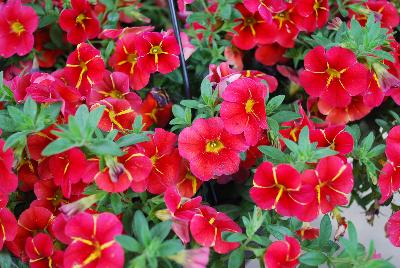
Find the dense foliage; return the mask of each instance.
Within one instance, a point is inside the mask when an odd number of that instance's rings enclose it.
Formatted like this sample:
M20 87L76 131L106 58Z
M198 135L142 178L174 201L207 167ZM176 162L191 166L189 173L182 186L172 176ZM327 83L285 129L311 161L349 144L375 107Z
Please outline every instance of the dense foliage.
M248 260L257 260L261 267L396 267L389 260L381 257L373 242L364 246L358 241L357 226L341 215L350 206L360 206L365 212L364 224L373 224L382 207L388 207L393 215L387 215L386 237L395 247L400 247L400 204L396 200L400 186L400 76L399 1L377 0L177 0L179 32L172 28L171 7L166 0L42 0L9 0L0 2L0 250L0 267L74 267L191 267L242 267Z

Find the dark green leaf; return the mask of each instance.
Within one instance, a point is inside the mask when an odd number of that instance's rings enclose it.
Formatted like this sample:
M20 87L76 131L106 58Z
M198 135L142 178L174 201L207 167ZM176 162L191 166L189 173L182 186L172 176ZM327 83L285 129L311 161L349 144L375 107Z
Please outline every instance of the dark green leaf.
M160 247L159 248L159 256L164 257L173 255L184 249L184 248L180 240L176 239L172 239L174 240L168 240L162 243Z
M139 242L132 237L125 235L120 235L115 237L116 241L126 250L131 252L135 252L138 253L142 251L143 250L142 247Z
M307 253L302 255L299 259L301 263L311 266L317 266L323 264L327 259L326 255L320 252L307 252Z
M244 260L244 253L243 249L239 248L233 251L232 251L229 257L228 264L228 268L237 268L241 267L242 264Z

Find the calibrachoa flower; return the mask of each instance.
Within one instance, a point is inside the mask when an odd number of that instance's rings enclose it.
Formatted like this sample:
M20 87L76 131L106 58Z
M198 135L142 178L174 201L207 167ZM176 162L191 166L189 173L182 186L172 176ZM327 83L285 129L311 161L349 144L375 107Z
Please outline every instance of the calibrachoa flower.
M285 240L277 241L272 242L267 249L264 256L264 260L266 267L271 268L278 268L282 267L289 268L293 268L297 266L299 262L298 259L300 255L301 251L301 247L299 241L294 238L289 236L285 236Z
M312 196L310 193L310 189L300 191L301 189L301 180L300 173L290 165L286 164L280 164L274 167L272 163L268 162L263 162L257 169L254 176L253 186L250 191L250 195L256 205L263 209L268 210L275 209L280 214L284 216L295 216L299 217L299 213L300 208L306 205L311 200Z
M39 25L39 19L34 9L29 6L22 5L20 0L12 0L0 6L0 56L7 58L15 54L22 56L27 54L32 50L34 43L34 38L33 33Z
M216 252L221 254L225 254L239 247L240 243L236 242L227 242L222 239L222 232L241 232L241 228L231 219L225 214L221 212L218 212L213 208L206 206L202 206L199 210L193 217L190 223L190 230L193 237L197 243L203 246L208 247L213 247Z
M235 26L234 30L238 33L233 36L232 42L235 46L241 49L246 50L252 49L256 44L262 44L266 43L274 37L268 32L268 24L261 16L257 11L253 12L249 11L243 4L239 3L234 7L242 14L242 18L235 20L239 22L239 25Z
M260 82L255 82L253 79L243 78L235 81L228 85L228 86L222 94L223 101L221 105L220 116L224 123L224 126L227 131L233 134L239 134L243 133L247 144L251 146L255 145L259 140L263 131L268 127L266 118L265 103L265 99L267 92L266 86Z
M390 241L394 246L399 247L400 247L400 211L398 211L392 215L386 224L385 229Z
M3 239L0 239L0 250L2 249L5 241L13 241L16 235L17 231L17 221L14 215L11 211L6 208L2 207L1 209L0 207L0 237Z
M318 142L318 147L329 147L333 150L337 151L341 155L345 155L352 152L354 145L354 141L353 137L349 132L345 131L345 126L334 126L324 129L316 129L310 131L310 142Z
M330 156L320 160L317 165L315 170L305 170L301 176L303 184L309 186L313 189L314 195L313 201L303 207L302 212L299 213L298 217L303 221L312 221L321 213L325 214L333 210L337 206L343 206L349 204L348 196L353 188L353 175L351 166L343 161L340 157L334 156Z
M29 237L26 242L25 246L25 250L29 259L29 263L31 268L39 268L52 267L56 268L59 267L63 267L63 252L60 250L55 250L53 246L53 240L48 234L40 233L33 237Z
M300 78L302 85L308 94L314 97L320 97L320 100L328 103L334 107L347 107L351 102L351 97L358 95L367 90L368 86L368 70L364 65L358 62L355 55L351 50L339 47L335 47L325 50L323 46L318 46L309 52L305 57L304 62L305 70L300 74Z
M295 10L298 15L294 18L297 27L301 30L312 32L318 28L322 28L328 21L329 17L329 5L328 0L296 0L295 3Z
M286 7L286 3L282 0L244 0L243 2L245 7L250 11L254 13L254 12L258 11L261 16L267 23L271 23L272 21L272 15L273 13L277 13L283 11Z
M138 64L143 67L146 72L152 73L157 71L163 74L169 73L178 68L179 64L179 57L180 52L178 44L174 35L166 33L151 32L147 32L142 35L142 40L138 40L137 47L139 55Z
M128 33L122 37L117 41L115 50L109 61L110 66L116 71L123 72L129 76L130 86L135 90L139 90L146 86L149 81L150 75L150 71L144 70L143 66L138 63L138 45L141 40L140 36L134 33Z
M72 44L78 44L87 40L95 38L99 34L101 29L100 24L98 20L96 15L92 9L89 2L86 0L71 0L72 9L66 9L61 12L59 20L61 29L67 32L67 37L68 41Z
M245 150L247 147L242 136L231 134L225 129L221 118L215 117L207 119L199 119L195 120L192 126L184 129L179 136L178 143L179 152L181 156L189 161L190 165L190 169L195 176L202 180L209 180L215 176L228 175L238 172L240 160L239 153Z
M378 180L378 185L381 192L381 196L380 203L383 203L392 196L392 194L400 189L400 168L399 170L400 162L399 150L400 148L400 126L396 126L389 131L388 136L386 142L386 146L385 153L389 163L386 163L380 173Z
M87 213L81 213L76 215L69 220L65 227L65 234L72 239L72 242L69 244L64 253L64 265L66 268L75 267L114 267L116 268L123 267L124 261L124 249L114 240L115 236L120 235L123 229L122 225L118 218L114 215L108 212L104 213L92 215Z
M64 70L65 76L68 81L68 83L79 89L82 94L87 97L89 93L91 88L96 82L101 81L105 67L103 59L101 58L100 51L88 44L84 43L80 43L77 47L68 57L66 66Z
M6 195L16 190L18 185L18 180L17 176L13 173L13 164L14 158L13 151L9 148L5 151L4 152L4 147L5 143L4 140L0 139L0 171L1 169L0 176L0 182L1 180L0 188L0 193Z

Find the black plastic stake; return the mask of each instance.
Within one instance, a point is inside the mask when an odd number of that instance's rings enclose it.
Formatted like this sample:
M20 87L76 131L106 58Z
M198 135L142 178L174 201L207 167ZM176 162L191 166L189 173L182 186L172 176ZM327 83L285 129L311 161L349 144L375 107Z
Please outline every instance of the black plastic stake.
M174 0L168 0L170 13L171 20L174 32L175 35L179 45L180 51L180 62L182 73L184 85L185 90L186 98L190 99L191 98L189 81L188 76L185 60L185 57L183 51L183 47L182 42L180 37L180 33L179 26L174 3Z

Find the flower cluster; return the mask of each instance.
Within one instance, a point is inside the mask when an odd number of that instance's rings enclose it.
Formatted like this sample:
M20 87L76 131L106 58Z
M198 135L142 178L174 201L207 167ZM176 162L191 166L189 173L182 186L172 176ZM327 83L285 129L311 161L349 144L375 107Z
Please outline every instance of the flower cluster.
M254 258L267 267L315 267L321 265L348 267L395 267L376 252L372 242L368 249L359 242L356 229L345 207L358 205L366 211L367 222L372 224L383 206L393 212L381 233L385 232L393 246L400 247L400 216L397 193L400 189L400 41L396 32L400 20L398 4L391 1L265 0L178 0L178 14L166 12L170 7L165 0L150 1L132 0L107 1L103 0L40 1L8 0L0 3L0 266L44 268L137 267L240 267Z

